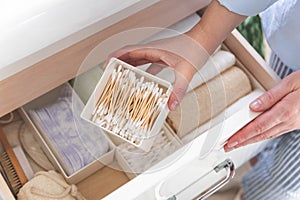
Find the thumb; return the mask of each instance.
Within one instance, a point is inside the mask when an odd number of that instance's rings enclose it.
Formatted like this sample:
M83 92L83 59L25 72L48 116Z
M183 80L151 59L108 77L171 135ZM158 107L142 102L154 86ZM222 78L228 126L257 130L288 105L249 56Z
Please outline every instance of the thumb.
M264 111L269 109L275 104L279 101L290 92L289 91L288 87L286 87L284 81L282 81L277 85L250 103L250 109L256 112L259 112Z
M183 99L186 92L189 84L192 78L194 73L192 73L186 70L177 71L179 70L175 71L175 81L173 86L173 90L168 103L168 106L171 111L174 111L177 107L181 101Z

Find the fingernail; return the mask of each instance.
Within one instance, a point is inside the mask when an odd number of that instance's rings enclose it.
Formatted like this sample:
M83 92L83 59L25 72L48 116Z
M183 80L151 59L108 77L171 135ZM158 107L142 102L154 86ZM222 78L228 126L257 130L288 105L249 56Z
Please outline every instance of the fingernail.
M180 103L176 100L172 102L174 103L171 104L171 110L174 111L177 107L179 104Z
M237 141L229 143L227 145L229 149L233 149L238 143Z
M253 101L250 105L251 108L254 109L259 109L260 108L262 104L261 100L258 99L258 100Z

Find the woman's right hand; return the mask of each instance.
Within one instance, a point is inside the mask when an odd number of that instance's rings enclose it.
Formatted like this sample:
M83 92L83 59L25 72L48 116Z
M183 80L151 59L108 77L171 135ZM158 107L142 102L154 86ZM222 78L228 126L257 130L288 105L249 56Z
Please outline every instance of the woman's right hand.
M186 92L188 86L193 76L205 63L209 56L207 52L194 40L186 35L181 35L165 39L154 41L144 45L139 45L127 46L109 55L108 60L112 57L118 58L134 66L137 66L149 63L153 63L146 71L155 75L161 71L166 66L170 67L174 70L175 76L175 82L173 86L173 90L168 102L168 106L170 110L175 110L184 96Z
M213 0L206 10L200 22L185 34L166 39L159 40L143 45L127 46L111 54L109 57L116 57L126 62L136 66L148 63L160 64L158 65L152 66L148 71L154 74L158 73L162 68L162 66L168 66L174 69L175 75L175 81L173 90L168 103L170 110L174 110L179 104L186 92L189 83L196 72L204 65L208 58L222 42L231 31L247 17L232 12L221 5L217 0Z

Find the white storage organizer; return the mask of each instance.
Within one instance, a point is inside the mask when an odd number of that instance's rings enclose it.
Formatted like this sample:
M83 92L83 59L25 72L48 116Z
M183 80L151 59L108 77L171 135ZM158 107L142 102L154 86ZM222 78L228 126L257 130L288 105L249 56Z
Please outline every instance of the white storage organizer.
M146 151L149 151L157 134L158 134L166 118L169 111L167 103L172 90L172 85L166 81L143 71L113 57L109 62L101 78L83 110L81 116L86 120L94 125L99 127L108 132L133 145Z
M78 104L79 98L70 85L67 83L27 104L20 109L20 113L25 121L32 129L35 136L49 159L52 163L62 174L69 183L77 183L98 170L112 162L114 158L115 146L106 135L99 130L96 130L90 127L88 129L87 125L90 126L90 124L80 119L80 109ZM51 130L55 131L53 127L48 130L35 117L31 114L32 110L39 109L52 104L59 99L64 97L66 91L72 95L72 105L74 121L70 126L72 126L72 133L68 133L72 138L65 140L57 138L52 138L48 135ZM65 159L71 159L76 152L72 151L68 152L69 155L63 156L59 150L58 145L69 145L64 149L75 150L82 151L91 154L85 157L91 157L88 162L75 170L71 171L70 166L67 164ZM83 142L84 141L89 142L84 137L85 134L96 135L101 134L102 139L106 140L109 147L108 152L99 157L94 156L97 151ZM93 131L84 133L76 130L84 130L80 126L85 126L86 131ZM49 116L55 118L57 117L57 120L65 120L59 118L59 116ZM67 140L77 142L73 144L68 142ZM84 159L84 154L82 158L78 157L78 159Z

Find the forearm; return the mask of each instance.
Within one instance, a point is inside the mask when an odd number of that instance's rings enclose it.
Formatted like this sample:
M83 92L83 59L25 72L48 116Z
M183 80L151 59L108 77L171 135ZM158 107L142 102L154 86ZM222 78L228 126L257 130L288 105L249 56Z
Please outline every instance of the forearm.
M207 50L209 54L212 54L219 45L220 45L230 32L244 20L248 17L246 16L240 15L232 12L227 9L221 5L219 3L217 0L213 0L205 12L202 18L198 24L193 28L185 34L191 37L195 40Z

